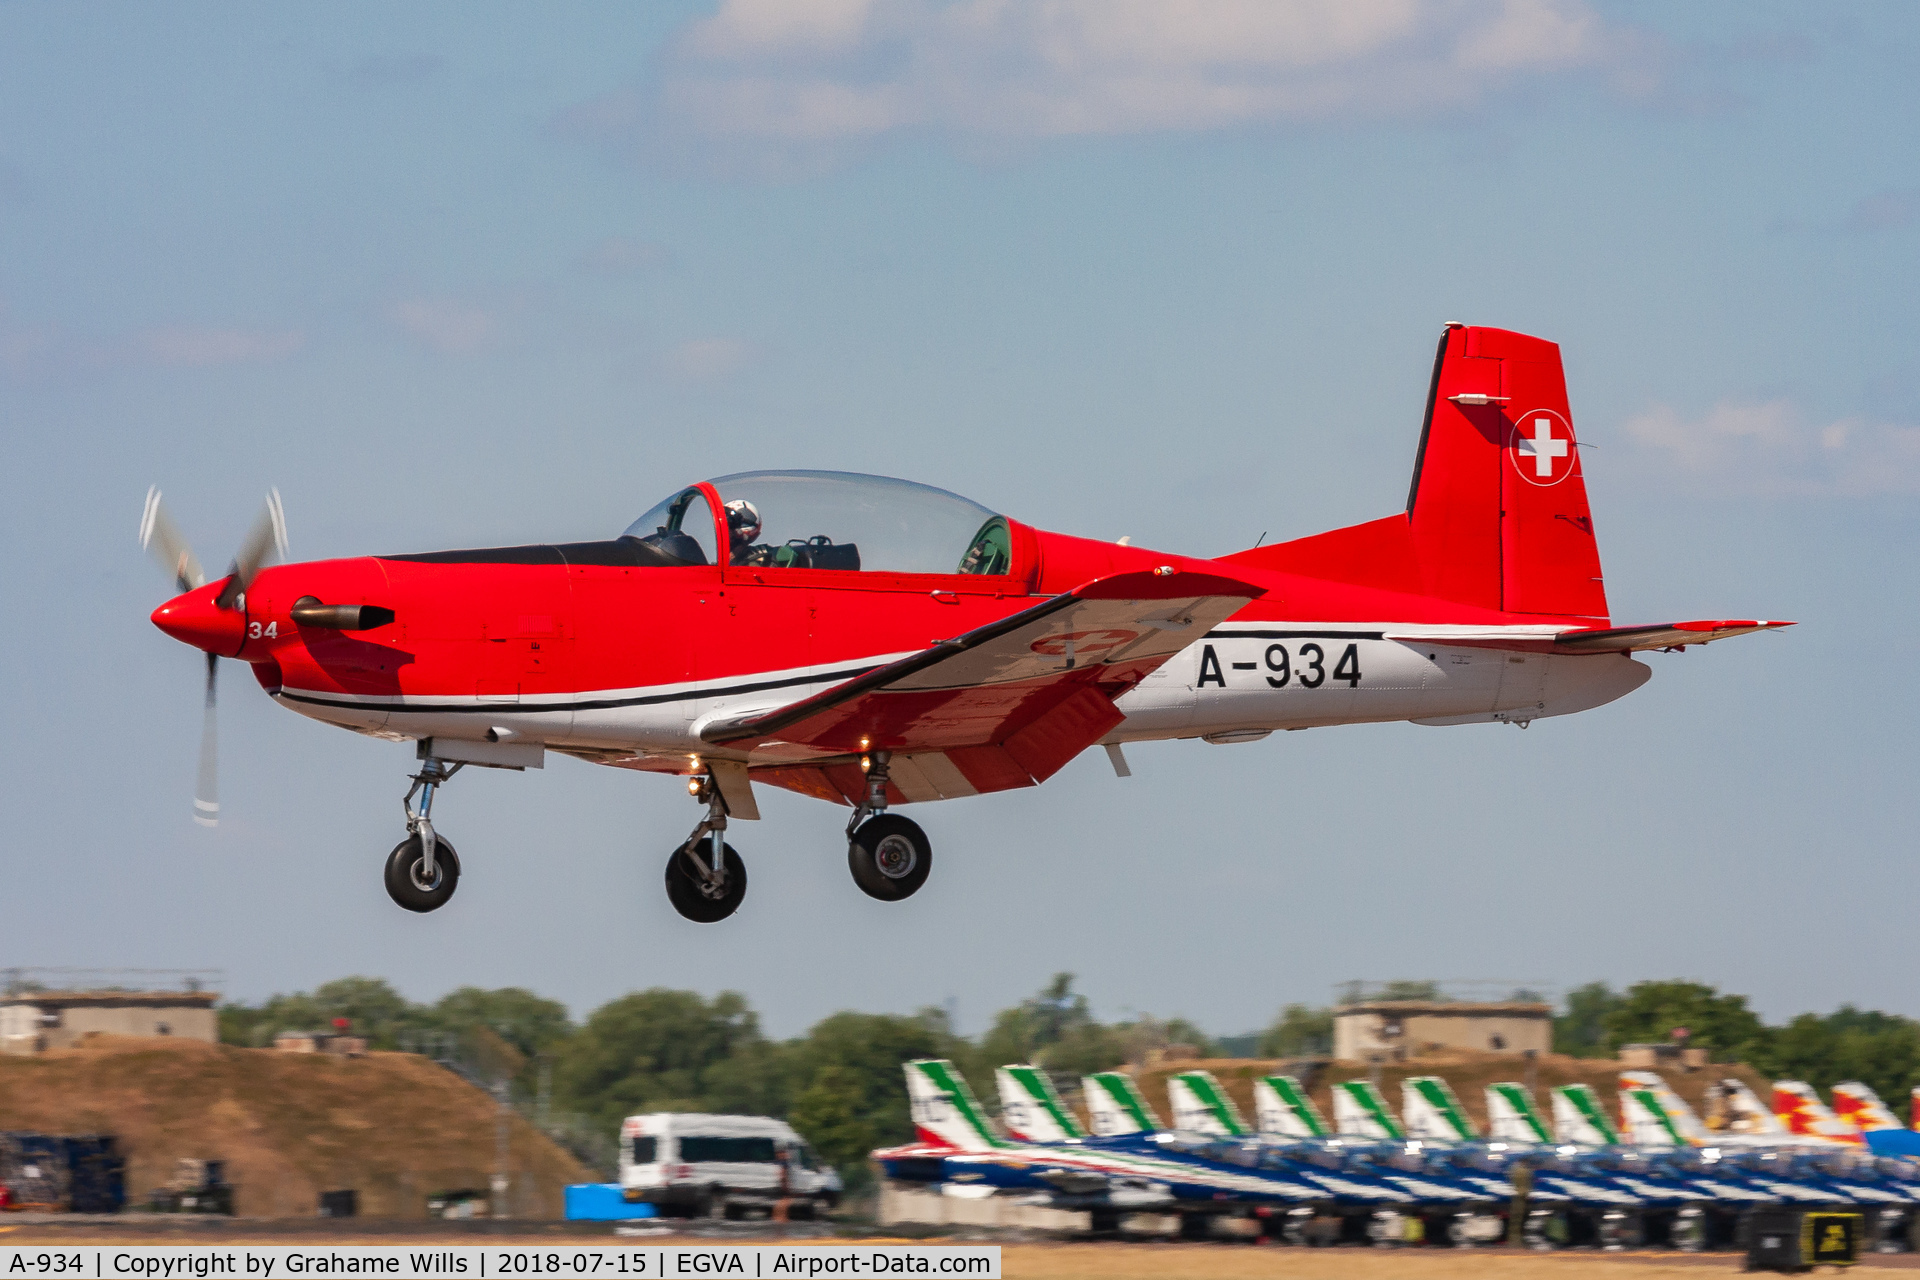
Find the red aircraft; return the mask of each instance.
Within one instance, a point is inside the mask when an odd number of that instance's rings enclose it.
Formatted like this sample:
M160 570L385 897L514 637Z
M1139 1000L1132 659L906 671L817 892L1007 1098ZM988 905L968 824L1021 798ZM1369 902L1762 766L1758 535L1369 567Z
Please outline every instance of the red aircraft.
M1530 721L1592 708L1635 690L1651 673L1631 656L1789 624L1739 619L1612 627L1557 345L1514 332L1449 324L1440 342L1406 510L1368 523L1208 560L1038 530L938 488L872 476L816 471L742 473L682 488L609 541L351 558L268 567L286 543L277 494L222 580L209 582L152 491L140 533L182 591L151 615L158 628L208 654L207 722L195 816L215 822L212 715L218 657L245 660L264 690L290 710L374 737L416 743L421 766L405 799L408 834L386 860L386 889L407 910L434 911L454 894L461 862L430 819L435 791L462 767L541 768L548 750L600 764L682 776L706 815L666 861L666 891L684 917L714 922L735 912L748 886L744 864L724 838L730 819L756 819L755 781L850 806L849 865L858 887L879 900L902 900L923 886L933 863L926 833L894 806L1036 785L1097 743L1125 776L1124 742L1165 738L1249 742L1281 729L1403 719L1427 725Z

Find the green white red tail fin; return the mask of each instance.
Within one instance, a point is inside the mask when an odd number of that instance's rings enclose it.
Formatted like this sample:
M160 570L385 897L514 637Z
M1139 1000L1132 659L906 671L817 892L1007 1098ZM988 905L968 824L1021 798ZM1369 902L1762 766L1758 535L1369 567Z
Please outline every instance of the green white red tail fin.
M1835 1084L1832 1088L1832 1109L1839 1118L1852 1124L1863 1133L1904 1127L1871 1087L1860 1081L1848 1081Z
M1486 1086L1486 1099L1489 1121L1488 1138L1494 1141L1524 1144L1550 1144L1553 1140L1553 1135L1544 1119L1537 1110L1532 1096L1523 1084L1516 1082L1499 1082Z
M1619 1088L1623 1133L1632 1144L1653 1148L1671 1148L1701 1145L1708 1139L1708 1132L1692 1109L1654 1072L1629 1071L1620 1073Z
M1169 1104L1175 1129L1232 1137L1245 1136L1249 1131L1237 1108L1215 1078L1207 1071L1195 1070L1176 1074L1168 1080Z
M1338 1134L1380 1141L1397 1141L1406 1139L1406 1133L1397 1119L1392 1115L1382 1094L1369 1080L1350 1080L1335 1083L1332 1087L1335 1130Z
M1418 1140L1448 1143L1476 1141L1479 1137L1453 1090L1443 1078L1436 1076L1407 1077L1403 1082L1402 1124L1407 1136Z
M1115 1071L1098 1073L1083 1078L1083 1096L1088 1108L1090 1127L1095 1136L1106 1137L1161 1131L1164 1127L1141 1094L1132 1078L1124 1073Z
M1721 1087L1727 1114L1727 1130L1736 1134L1772 1138L1784 1136L1787 1131L1771 1109L1761 1102L1745 1083L1735 1078L1722 1079Z
M1256 1128L1260 1135L1296 1139L1318 1138L1330 1135L1331 1129L1297 1078L1289 1075L1273 1075L1256 1081L1254 1085Z
M1086 1137L1075 1117L1061 1098L1045 1071L1031 1064L1009 1064L996 1069L996 1081L1001 1102L1001 1119L1010 1137L1020 1142L1054 1143Z
M904 1065L912 1118L919 1141L966 1151L992 1151L1007 1145L995 1135L983 1111L964 1079L948 1060L913 1060Z
M1561 1143L1585 1145L1618 1145L1621 1138L1597 1093L1589 1084L1576 1083L1555 1087L1551 1093L1555 1140Z

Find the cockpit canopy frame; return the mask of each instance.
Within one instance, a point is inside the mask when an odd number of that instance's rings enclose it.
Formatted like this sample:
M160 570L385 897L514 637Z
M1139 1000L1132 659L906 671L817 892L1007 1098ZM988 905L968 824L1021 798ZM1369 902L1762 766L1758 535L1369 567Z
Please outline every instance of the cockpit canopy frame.
M724 476L682 488L630 525L621 540L636 543L640 554L667 567L721 567L725 581L796 585L910 589L932 583L931 590L973 594L1025 592L1038 566L1038 540L1031 529L946 490L888 477L830 471L757 471Z

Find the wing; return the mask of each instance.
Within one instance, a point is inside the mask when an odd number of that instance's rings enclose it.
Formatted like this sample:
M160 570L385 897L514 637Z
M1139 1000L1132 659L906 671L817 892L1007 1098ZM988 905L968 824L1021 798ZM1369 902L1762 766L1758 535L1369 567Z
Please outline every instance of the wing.
M1043 780L1122 721L1113 700L1265 590L1228 577L1163 569L1111 575L771 712L711 721L698 728L703 741L746 750L778 743L844 759L837 765L755 769L758 779L828 798L859 793L857 755L878 748L892 752L903 799L927 799L1030 785Z
M1577 654L1617 653L1680 648L1735 636L1796 625L1788 621L1750 620L1697 620L1617 628L1566 629L1532 625L1492 630L1486 628L1430 626L1387 635L1388 639L1406 642L1544 653Z

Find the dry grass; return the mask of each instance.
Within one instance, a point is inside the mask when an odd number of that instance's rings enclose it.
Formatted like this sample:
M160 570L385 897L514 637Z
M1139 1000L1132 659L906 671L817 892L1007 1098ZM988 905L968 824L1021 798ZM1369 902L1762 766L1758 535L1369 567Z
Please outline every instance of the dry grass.
M241 1216L311 1214L323 1189L355 1188L366 1216L419 1217L428 1196L444 1190L486 1187L495 1164L496 1106L489 1096L424 1058L388 1052L347 1059L170 1040L99 1036L76 1048L32 1056L0 1056L0 1130L117 1134L128 1159L129 1204L144 1203L148 1190L168 1180L179 1157L225 1159ZM560 1216L564 1184L585 1180L585 1172L568 1153L515 1117L509 1128L516 1216Z

